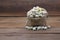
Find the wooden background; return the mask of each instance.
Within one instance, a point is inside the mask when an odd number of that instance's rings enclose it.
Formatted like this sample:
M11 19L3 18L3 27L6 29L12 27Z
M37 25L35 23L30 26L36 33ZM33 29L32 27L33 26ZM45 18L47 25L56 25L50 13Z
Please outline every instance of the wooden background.
M0 40L60 40L60 0L0 0ZM47 10L49 14L49 16L54 16L52 17L48 17L47 22L47 24L51 26L51 29L45 30L34 31L28 30L25 29L27 18L25 17L20 17L22 16L26 16L26 12L32 8L33 7L35 6L39 6L44 8L47 9ZM20 16L18 17L11 17L12 16ZM10 17L6 17L7 16L8 16ZM4 17L1 17L2 16Z
M44 8L47 9L47 12L48 10L50 17L51 15L54 16L52 15L56 16L60 16L60 0L0 0L0 16L26 16L26 12L31 9L31 8L35 6L39 6Z

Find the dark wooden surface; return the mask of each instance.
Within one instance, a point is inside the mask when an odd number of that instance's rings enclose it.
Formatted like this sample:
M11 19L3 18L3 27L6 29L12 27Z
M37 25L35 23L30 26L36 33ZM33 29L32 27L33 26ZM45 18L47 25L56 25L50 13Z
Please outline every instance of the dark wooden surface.
M27 12L2 12L4 13L0 13L0 16L15 16L26 17L27 16ZM60 11L48 11L49 16L60 16Z
M59 11L60 9L60 0L0 0L0 9L1 7L0 11L2 8L2 12L4 9L4 11L8 11L10 8L10 12L12 8L14 12L14 10L18 11L16 10L21 10L21 11L25 9L26 10L28 10L32 8L33 6L37 6L38 5L47 9L48 10L52 11L53 10Z
M0 0L0 16L22 16L26 16L26 12L31 9L31 8L35 6L39 6L44 8L47 9L48 13L49 11L49 15L59 15L60 17L60 0ZM21 12L23 12L23 15L22 14Z
M48 25L51 25L51 29L45 30L36 31L26 30L25 27L27 18L25 17L0 17L0 40L60 40L60 17L48 17L47 21Z

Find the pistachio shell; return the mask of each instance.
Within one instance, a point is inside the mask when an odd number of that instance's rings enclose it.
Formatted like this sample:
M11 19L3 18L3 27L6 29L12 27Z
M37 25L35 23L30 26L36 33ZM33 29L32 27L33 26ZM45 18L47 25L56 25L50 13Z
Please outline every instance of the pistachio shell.
M34 32L36 29L37 31L37 27L33 27Z

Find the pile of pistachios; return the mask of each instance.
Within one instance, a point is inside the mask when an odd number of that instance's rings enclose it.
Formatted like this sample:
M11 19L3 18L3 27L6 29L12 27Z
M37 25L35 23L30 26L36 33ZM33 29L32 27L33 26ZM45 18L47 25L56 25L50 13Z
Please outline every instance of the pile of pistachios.
M33 31L40 30L45 30L51 28L51 26L46 27L48 26L42 26L34 27L30 26L32 27L26 26L26 29L31 30L35 30Z
M27 12L27 17L35 17L33 16L38 17L43 17L47 15L48 15L48 13L45 9L38 6L34 7L30 10Z

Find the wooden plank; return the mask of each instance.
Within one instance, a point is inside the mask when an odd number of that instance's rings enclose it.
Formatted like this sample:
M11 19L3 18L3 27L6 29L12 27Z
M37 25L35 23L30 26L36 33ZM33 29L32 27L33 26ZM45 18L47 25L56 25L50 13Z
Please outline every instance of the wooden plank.
M2 1L0 0L0 16L26 16L26 12L32 8L32 7L37 6L37 5L46 9L47 9L47 10L49 13L49 15L59 15L60 17L60 11L59 13L60 9L60 0L4 0ZM24 13L19 13L22 12Z
M7 35L2 35L0 36L0 40L60 40L60 34L19 34L13 35L5 34Z
M23 9L28 10L32 8L32 7L38 5L42 7L46 8L46 9L51 11L52 10L58 10L59 12L60 8L60 5L59 7L60 3L60 0L2 0L4 1L0 1L0 6L2 7L0 7L2 10L3 12L3 10L6 11L10 10L10 12L13 8L13 12L15 9L15 11L20 10L25 10ZM28 5L28 6L27 7L27 5Z
M0 13L0 16L18 16L22 17L26 16L26 13L28 12L2 12L4 13Z
M51 28L53 29L45 30L35 31L31 31L24 29L0 29L0 40L9 40L7 39L12 40L14 40L12 39L17 40L41 40L39 39L44 40L60 40L60 28Z
M13 11L15 12L2 12L1 11L0 16L15 16L26 17L27 15L27 11L17 12ZM49 16L60 16L60 11L48 11Z
M15 28L10 29L5 28L7 29L0 29L0 35L6 34L4 35L9 34L15 35L18 34L16 35L21 34L60 34L60 28L56 27L58 28L53 28L45 30L40 30L36 31L28 30L24 28L20 28L14 29Z
M26 26L26 24L27 18L25 17L0 17L0 28L21 28ZM60 27L60 17L48 17L47 22L47 24L52 26L53 27Z

